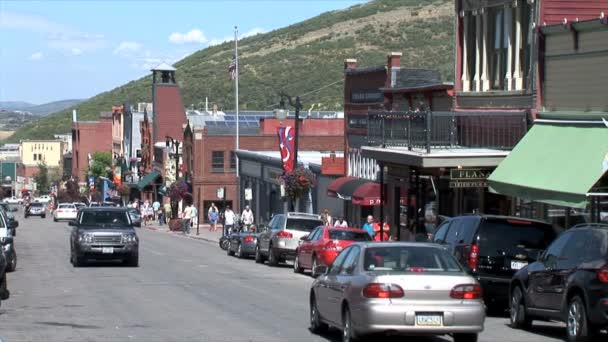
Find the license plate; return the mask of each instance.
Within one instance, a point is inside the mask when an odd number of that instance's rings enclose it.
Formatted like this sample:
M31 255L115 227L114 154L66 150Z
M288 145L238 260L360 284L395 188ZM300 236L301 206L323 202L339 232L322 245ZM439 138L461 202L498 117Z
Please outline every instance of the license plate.
M528 263L524 261L511 261L511 269L518 270L528 265Z
M441 326L442 324L442 317L441 315L433 314L423 314L421 315L416 315L416 325L421 326Z
M102 249L102 253L105 254L113 254L114 250L113 247L103 247Z

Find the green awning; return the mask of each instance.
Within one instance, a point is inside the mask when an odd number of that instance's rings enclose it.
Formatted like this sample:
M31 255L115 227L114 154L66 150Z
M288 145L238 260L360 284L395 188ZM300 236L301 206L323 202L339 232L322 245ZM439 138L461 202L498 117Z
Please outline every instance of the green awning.
M154 170L142 178L137 184L137 188L141 191L147 186L153 183L157 178L161 176L160 172Z
M500 194L554 205L577 208L584 208L588 204L586 195L605 173L605 166L608 162L608 129L603 125L584 125L536 123L511 152L488 178L490 191Z

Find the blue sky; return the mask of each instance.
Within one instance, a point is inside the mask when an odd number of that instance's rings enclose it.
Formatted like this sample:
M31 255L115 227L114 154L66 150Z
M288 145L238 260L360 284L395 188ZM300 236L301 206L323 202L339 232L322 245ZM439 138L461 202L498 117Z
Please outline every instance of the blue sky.
M200 49L233 38L233 25L238 25L240 35L250 35L261 32L266 32L301 21L327 11L344 8L367 1L361 0L335 0L213 1L209 0L189 1L14 1L0 0L0 97L0 101L25 101L37 104L63 99L78 98L87 98L148 74L151 67L163 61L174 62Z

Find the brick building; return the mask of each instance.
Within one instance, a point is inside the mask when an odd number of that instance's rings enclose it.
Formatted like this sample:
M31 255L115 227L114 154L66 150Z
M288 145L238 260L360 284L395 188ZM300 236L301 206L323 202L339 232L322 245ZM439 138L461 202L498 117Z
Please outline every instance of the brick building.
M151 70L153 74L153 120L152 120L154 128L153 133L153 143L164 142L167 136L180 140L183 135L183 128L186 123L186 116L183 104L182 104L180 88L176 82L175 75L176 68L163 63Z
M201 210L206 210L212 201L218 204L229 204L239 210L237 187L235 143L235 127L230 125L212 125L208 122L190 122L185 128L183 151L184 172L191 177L193 186L193 197L198 201L199 190ZM299 147L300 151L323 151L328 152L343 151L344 147L343 128L343 119L323 119L313 118L302 120L301 126ZM278 143L277 130L280 125L294 126L294 119L288 119L282 122L273 118L266 118L259 121L259 127L244 125L240 129L240 142L239 146L241 150L262 151L278 150ZM225 202L217 198L217 191L221 188L226 188ZM253 125L255 121L249 120ZM191 116L190 121L195 121Z
M79 182L86 182L86 174L89 164L89 155L95 152L101 151L112 152L112 112L101 113L98 121L78 121L75 114L72 126L72 145L73 149L72 176Z

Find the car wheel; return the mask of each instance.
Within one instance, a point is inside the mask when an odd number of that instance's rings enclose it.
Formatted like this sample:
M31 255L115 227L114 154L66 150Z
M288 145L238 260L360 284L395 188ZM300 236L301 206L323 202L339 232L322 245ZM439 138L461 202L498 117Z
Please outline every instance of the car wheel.
M127 265L131 267L138 267L139 265L139 260L138 253L137 255L133 255L129 257L126 261Z
M229 241L225 239L220 242L220 248L224 250L227 250L228 248Z
M74 255L73 260L73 266L75 267L79 267L83 266L83 260L79 257L76 255Z
M58 222L58 219L54 217L54 219L53 217L54 222Z
M235 256L240 259L242 259L244 256L242 250L242 244L239 243L237 247L237 252L236 250Z
M300 266L299 260L299 256L297 253L294 260L293 267L294 273L298 273L299 274L303 273L303 269Z
M511 294L510 307L509 306L510 323L511 327L517 329L527 329L531 327L532 321L528 316L526 310L524 298L522 290L520 286L516 286L513 290Z
M272 245L269 246L268 255L268 265L272 267L276 266L278 265L278 261L276 256L272 248Z
M310 301L310 329L312 333L318 334L327 331L328 325L322 322L320 314L319 314L315 295L312 295Z
M359 339L352 326L351 314L349 309L347 306L343 309L342 320L342 341L345 342L352 342L359 341Z
M478 338L478 334L474 333L469 334L463 333L465 334L454 334L453 338L454 340L454 342L477 342Z
M7 272L13 272L16 270L17 264L17 256L15 251L13 248L12 253L11 261L8 265L6 269Z
M230 241L228 244L227 251L227 255L230 256L234 256L234 252L232 250L232 245Z
M46 217L46 215L42 215L41 218L41 219L45 219Z
M566 324L567 328L567 340L570 342L586 342L591 341L591 336L584 302L580 296L576 295L569 301L568 307Z
M314 256L313 254L312 260L311 273L313 276L314 278L314 271L315 269L318 265L317 259L315 254Z
M265 261L264 260L261 254L260 249L258 245L256 245L255 254L255 262L261 264Z

